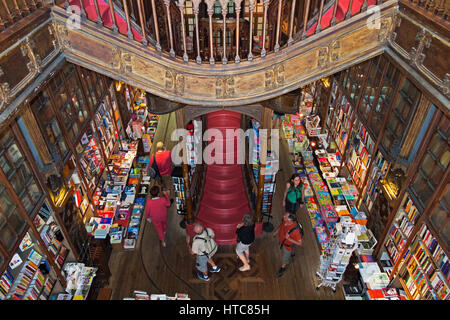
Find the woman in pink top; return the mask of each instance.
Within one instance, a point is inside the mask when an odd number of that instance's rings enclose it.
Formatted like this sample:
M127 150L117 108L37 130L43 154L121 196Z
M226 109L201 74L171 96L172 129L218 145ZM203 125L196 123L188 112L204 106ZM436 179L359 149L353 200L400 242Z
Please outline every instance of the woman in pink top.
M147 221L149 218L155 227L162 245L164 247L166 246L165 237L167 226L167 218L168 214L166 209L171 205L169 197L169 191L163 191L163 197L159 197L160 191L159 186L155 185L150 190L151 198L147 200L145 208L145 213Z

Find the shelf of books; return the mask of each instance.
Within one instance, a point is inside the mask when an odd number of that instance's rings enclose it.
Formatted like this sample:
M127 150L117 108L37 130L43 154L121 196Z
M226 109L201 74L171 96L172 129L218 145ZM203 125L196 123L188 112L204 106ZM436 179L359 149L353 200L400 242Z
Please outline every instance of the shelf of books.
M105 157L108 158L114 152L115 145L118 140L118 135L115 129L113 122L113 111L111 107L106 98L105 98L100 105L96 113L95 114L94 119L98 129L98 136L105 154Z
M430 231L425 223L423 223L409 247L405 256L405 264L407 272L403 272L402 280L408 287L410 295L414 299L419 298L429 300L447 300L450 298L449 283L450 278L448 257L439 243Z
M111 173L111 177L103 179L103 183L98 186L93 198L93 204L96 209L96 216L92 218L86 225L87 232L98 239L105 239L109 233L110 241L114 248L121 247L123 242L123 248L128 249L135 248L138 237L140 225L145 207L145 198L148 191L149 178L145 173L149 163L148 157L140 157L135 161L137 150L137 142L123 142L124 149L112 155L109 164Z
M73 262L74 263L67 263L63 269L67 282L65 290L66 293L57 295L56 300L86 300L94 278L96 275L97 268L93 267L86 266L85 264Z
M173 168L172 175L172 180L174 185L175 199L177 214L182 215L186 214L186 196L185 189L184 180L182 172L182 167L180 166L176 166Z
M340 99L336 103L334 109L334 116L331 124L330 131L333 138L336 144L341 155L344 155L347 142L349 138L349 133L351 125L351 121L354 113L353 109L351 105L347 100L344 94L341 94Z
M374 140L360 121L355 117L350 140L347 151L348 155L346 163L353 180L359 191L363 188L364 181L370 165L371 163L371 155L375 145Z
M77 156L81 165L81 168L88 184L91 193L94 190L102 174L104 167L104 161L99 149L98 138L93 129L93 124L91 121L91 125L87 131L82 137L80 143L76 146L76 150Z
M381 180L386 178L386 175L390 168L390 162L385 159L381 150L378 150L372 164L369 169L370 173L363 191L362 192L362 196L358 205L359 209L361 205L365 205L368 211L370 212L377 198L378 194L376 191L378 185Z
M389 231L386 238L385 245L388 255L391 260L392 264L395 265L400 257L401 252L404 250L406 242L407 242L420 215L420 212L418 211L408 193L406 192L400 206L398 211L395 216L393 222Z
M20 244L18 249L9 263L7 268L0 278L0 300L45 300L49 298L52 291L57 283L61 286L57 280L56 274L48 263L47 258L43 254L36 241L28 231Z

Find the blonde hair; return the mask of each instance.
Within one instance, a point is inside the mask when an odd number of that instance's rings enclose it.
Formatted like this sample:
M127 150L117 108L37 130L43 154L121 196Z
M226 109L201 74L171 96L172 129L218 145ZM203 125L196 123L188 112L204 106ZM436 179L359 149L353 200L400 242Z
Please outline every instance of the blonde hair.
M156 145L156 149L157 151L165 149L164 148L164 143L161 141L159 141Z

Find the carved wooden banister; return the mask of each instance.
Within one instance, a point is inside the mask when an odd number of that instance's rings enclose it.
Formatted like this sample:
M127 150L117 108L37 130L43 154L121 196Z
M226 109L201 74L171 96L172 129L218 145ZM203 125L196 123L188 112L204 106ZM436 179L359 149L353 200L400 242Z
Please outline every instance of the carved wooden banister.
M244 59L251 62L256 57L264 58L269 54L274 54L295 43L322 32L338 23L336 16L338 8L338 0L263 0L259 2L255 0L194 0L190 1L160 0L93 0L94 7L86 0L81 0L81 16L94 21L98 24L127 36L130 41L139 41L145 46L153 46L157 51L167 53L168 57L188 63L194 60L197 64L208 63L213 66L219 58L223 64L239 63ZM35 0L0 0L4 4L10 1L14 2L13 8L3 5L6 14L0 16L0 27L14 21L18 1L30 2ZM422 0L422 8L445 16L445 0ZM351 6L354 0L350 0L350 5L340 10L346 10L345 20L359 14L351 11ZM357 0L362 2L360 13L367 9L367 0ZM66 6L71 5L72 0L64 0ZM30 10L30 6L23 6L24 11ZM259 31L255 39L255 30ZM217 23L222 23L219 30ZM376 0L380 3L387 0ZM344 20L341 14L338 19ZM202 21L208 22L206 27ZM322 19L327 14L328 19ZM117 16L119 9L122 13Z

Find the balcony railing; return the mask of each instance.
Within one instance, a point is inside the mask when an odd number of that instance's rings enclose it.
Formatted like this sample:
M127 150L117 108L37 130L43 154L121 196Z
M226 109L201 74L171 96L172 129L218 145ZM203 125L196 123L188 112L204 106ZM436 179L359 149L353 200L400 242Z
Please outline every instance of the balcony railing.
M1 31L13 25L20 20L21 20L36 10L43 7L49 7L53 5L53 0L0 0L0 31Z
M65 0L61 0L56 4L77 13L76 8L83 19L87 19L110 29L113 33L126 35L130 41L139 41L144 47L151 46L168 57L186 62L192 61L198 64L222 64L239 63L244 60L251 61L257 58L263 58L270 54L276 54L284 48L329 28L367 10L370 6L379 5L385 0L270 0L222 0L218 1L210 0L177 1L169 0Z
M423 14L429 17L438 22L443 22L449 25L450 21L450 0L402 0L401 2L414 8L417 9Z

